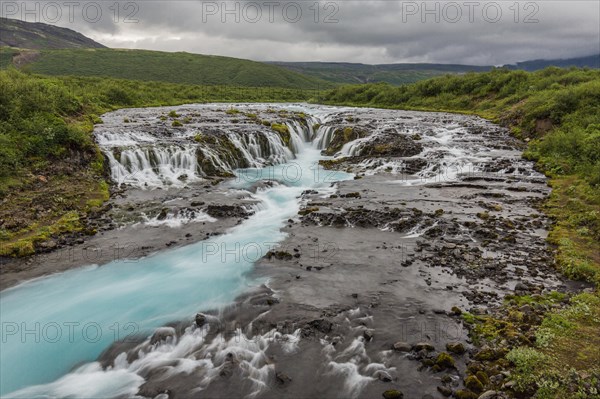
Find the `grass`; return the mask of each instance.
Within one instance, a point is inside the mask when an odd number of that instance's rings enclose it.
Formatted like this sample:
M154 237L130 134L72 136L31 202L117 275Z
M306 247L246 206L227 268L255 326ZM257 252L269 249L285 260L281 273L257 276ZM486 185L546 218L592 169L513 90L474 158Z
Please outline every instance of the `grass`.
M516 347L506 356L515 366L513 378L516 383L516 391L523 393L533 392L536 398L600 398L600 392L597 388L600 375L600 322L600 296L584 293L571 298L571 305L563 309L547 314L536 332L536 343L534 347Z
M224 85L240 87L272 87L312 89L331 87L331 83L297 73L274 65L228 57L193 54L182 52L173 53L143 50L108 49L61 49L59 50L40 50L39 55L23 68L30 72L54 76L84 76L105 77L132 80L153 81L191 85Z

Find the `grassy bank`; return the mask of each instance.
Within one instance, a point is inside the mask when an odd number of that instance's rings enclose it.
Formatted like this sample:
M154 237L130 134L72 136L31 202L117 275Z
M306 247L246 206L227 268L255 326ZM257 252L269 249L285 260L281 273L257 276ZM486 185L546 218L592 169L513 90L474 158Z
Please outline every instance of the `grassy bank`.
M545 211L555 222L548 239L556 248L557 267L569 278L586 280L599 286L600 276L600 71L594 70L548 68L534 73L518 71L497 70L487 73L440 77L401 87L378 84L339 87L325 93L321 99L323 103L389 108L457 112L479 115L510 128L513 134L529 142L525 156L537 162L538 167L549 176L553 191L545 206ZM520 397L553 398L598 398L600 374L600 298L597 292L565 297L550 292L547 297L514 297L494 316L467 316L464 321L470 326L472 337L482 345L511 348L510 352L501 350L498 356L483 362L489 368L513 364L512 384L505 389ZM539 320L522 312L531 308L542 309Z
M99 115L117 108L173 105L208 102L274 102L305 101L315 96L315 91L298 89L219 86L199 86L100 78L70 77L49 77L27 74L11 69L0 71L0 183L0 198L2 205L0 212L0 255L22 256L47 248L46 241L70 234L95 234L93 230L87 230L84 221L86 216L97 209L108 197L108 186L104 178L104 160L91 135L93 124L99 121Z

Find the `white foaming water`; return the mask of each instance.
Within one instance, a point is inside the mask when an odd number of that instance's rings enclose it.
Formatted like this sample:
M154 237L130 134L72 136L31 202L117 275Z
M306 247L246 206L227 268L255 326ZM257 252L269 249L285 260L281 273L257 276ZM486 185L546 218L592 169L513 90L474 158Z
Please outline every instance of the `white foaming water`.
M401 160L377 159L372 158L370 159L366 159L360 162L358 165L359 168L364 168L365 170L364 175L372 175L383 172L387 173L396 174L405 173L405 162Z
M140 143L155 143L156 138L144 132L135 132L127 130L119 129L116 131L102 131L95 134L97 141L99 145L108 147L129 146L134 146Z
M198 393L205 389L221 372L228 362L235 362L241 371L242 377L252 382L252 388L245 398L253 398L265 389L274 378L274 365L265 354L271 345L279 345L287 353L294 353L300 340L300 329L291 334L282 334L274 330L261 335L248 335L238 328L230 339L220 333L207 342L206 338L211 331L211 327L201 328L190 326L179 339L173 328L165 327L157 329L165 334L166 339L152 344L149 338L134 349L138 355L137 359L128 363L126 353L119 354L112 365L103 371L99 363L95 362L84 365L56 381L45 385L29 387L8 396L13 398L50 397L105 397L134 396L144 381L144 376L152 370L162 369L164 378L183 373L188 374L193 372L199 377L192 393Z
M180 187L191 181L198 180L200 177L197 172L198 167L195 148L191 146L171 146L167 147L146 147L134 149L127 149L122 151L118 160L110 150L104 151L109 161L113 181L120 185L125 183L140 187L162 187L169 186Z
M54 396L65 397L111 397L131 394L142 380L132 373L141 373L135 362L103 371L93 362L68 373L78 364L94 361L111 343L132 333L150 334L153 329L175 320L185 320L199 310L218 308L231 302L251 284L246 275L255 262L286 236L281 230L287 220L299 211L298 197L306 189L329 189L331 173L315 173L315 166L321 153L309 143L304 142L293 165L303 173L288 180L283 172L288 166L284 164L273 167L282 184L258 190L254 197L260 204L256 213L224 235L177 249L165 251L149 257L131 261L117 260L101 267L84 267L29 282L0 292L2 321L18 328L13 334L3 337L0 353L1 364L11 366L0 369L0 395L10 397ZM257 361L247 360L255 369L248 369L248 378L256 382L255 392L270 374L270 365L255 366ZM336 172L336 180L350 179L352 175ZM175 344L168 356L175 356L182 344ZM21 328L40 332L23 336ZM241 188L249 187L254 183L241 181ZM139 365L143 368L148 365L141 359ZM182 368L191 364L183 360ZM150 180L154 177L149 173L146 178Z
M286 146L278 135L267 128L257 131L242 133L226 131L221 139L227 141L242 155L242 159L237 158L237 154L227 154L228 148L213 147L204 143L191 144L194 130L178 131L130 131L122 128L102 127L94 134L109 162L112 180L119 185L126 184L141 188L155 188L180 187L201 179L208 174L198 162L199 152L210 165L211 170L230 173L241 167L261 168L265 166L283 163L294 159L294 154L301 150L303 143L310 140L312 135L312 127L304 127L299 122L293 121L287 124L292 138L291 149Z
M177 228L189 223L196 222L208 222L212 223L216 221L216 219L203 212L196 210L183 209L178 211L177 213L168 213L164 219L159 219L158 215L152 218L142 215L146 219L144 223L146 225L154 227L164 225L173 228Z

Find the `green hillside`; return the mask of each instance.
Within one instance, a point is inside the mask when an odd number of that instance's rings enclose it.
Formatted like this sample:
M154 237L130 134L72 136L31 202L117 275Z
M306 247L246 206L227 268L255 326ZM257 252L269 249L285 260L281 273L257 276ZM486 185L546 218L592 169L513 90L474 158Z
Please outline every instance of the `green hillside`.
M272 62L272 64L280 66L296 72L338 84L357 84L382 82L397 86L408 84L446 74L464 74L470 72L486 72L492 70L494 66L483 66L455 64L409 63L387 64L378 64L374 65L357 63L329 62ZM600 68L600 53L590 56L566 59L539 60L522 62L512 65L505 65L507 69L534 71L546 68L550 66L567 67L575 66L579 67Z
M352 84L384 82L394 85L408 84L448 73L462 74L468 72L478 72L491 70L490 66L481 66L450 64L385 64L375 65L356 63L324 62L273 62L272 64L277 65L302 74L338 84Z
M0 18L0 47L4 46L33 49L51 49L74 48L104 48L105 46L73 30L42 23L33 23L14 19Z
M32 61L20 67L25 70L46 75L61 76L86 76L107 77L132 80L157 81L172 83L198 85L226 85L248 87L275 87L312 89L322 87L331 87L332 84L316 78L304 76L298 73L273 65L235 58L194 54L182 52L173 53L142 50L108 49L66 49L62 50L40 50L36 57L29 57Z

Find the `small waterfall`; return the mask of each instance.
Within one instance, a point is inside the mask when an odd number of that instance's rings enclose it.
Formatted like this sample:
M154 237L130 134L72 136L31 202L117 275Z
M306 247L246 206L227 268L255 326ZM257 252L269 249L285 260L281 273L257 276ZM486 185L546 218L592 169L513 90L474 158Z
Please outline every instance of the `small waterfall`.
M374 138L373 136L368 136L368 137L356 139L345 144L339 152L344 156L356 156L360 155L363 145Z
M320 126L317 130L315 140L315 144L316 148L322 150L327 148L331 142L333 138L336 128L335 126Z
M322 122L320 119L314 116L310 115L309 114L306 118L306 120L308 125L309 137L309 141L313 142L317 137L318 135L318 127L315 131L315 126L320 126Z
M302 147L304 142L306 141L304 138L304 132L301 126L292 122L287 122L285 125L287 126L290 137L290 147L293 153L298 153Z
M197 172L198 168L194 146L180 146L154 147L129 148L121 151L118 160L111 150L104 151L110 163L112 180L118 184L130 184L135 186L144 187L179 186L184 185L186 181L196 180L200 177Z

